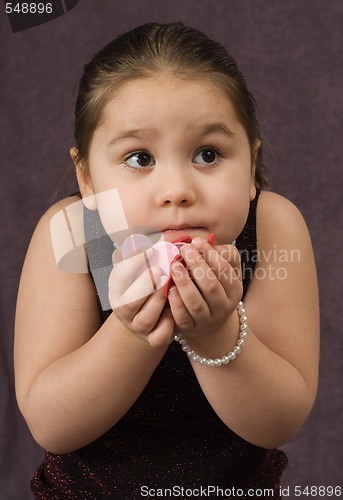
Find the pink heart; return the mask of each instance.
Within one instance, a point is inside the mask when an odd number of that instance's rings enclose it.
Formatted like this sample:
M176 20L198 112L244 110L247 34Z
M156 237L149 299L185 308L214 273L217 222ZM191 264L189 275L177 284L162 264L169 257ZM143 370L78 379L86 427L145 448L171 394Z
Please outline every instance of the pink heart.
M173 286L174 282L170 274L170 265L177 260L179 260L186 266L182 258L180 250L183 245L192 241L191 236L186 236L171 243L164 241L151 245L151 241L147 236L140 234L135 234L127 237L122 246L122 255L123 259L129 258L132 255L145 250L151 247L153 250L153 254L149 259L149 260L136 274L133 279L135 279L149 266L158 266L162 272L162 276L170 276L164 287L164 296L168 296L169 289ZM213 246L215 245L215 238L212 232L208 237L207 241Z
M133 277L133 280L137 279L147 267L158 266L162 272L162 276L170 276L170 267L173 261L181 257L180 248L184 243L180 243L178 239L176 244L163 241L152 245L151 241L147 236L140 234L134 234L126 238L122 246L122 258L125 259L129 258L138 253L142 253L149 248L153 248L153 254L148 260L146 257L146 262ZM192 240L187 236L185 242L189 242ZM183 241L186 238L182 238Z

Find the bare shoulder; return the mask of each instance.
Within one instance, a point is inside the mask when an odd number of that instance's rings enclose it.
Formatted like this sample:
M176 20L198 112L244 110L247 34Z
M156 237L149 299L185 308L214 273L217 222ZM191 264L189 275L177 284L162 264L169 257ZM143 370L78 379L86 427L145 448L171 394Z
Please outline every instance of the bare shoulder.
M271 248L277 246L282 247L285 249L296 246L301 248L303 252L312 252L312 247L310 237L305 220L297 207L290 201L284 197L273 192L263 191L260 195L257 206L256 220L257 228L257 239L258 249Z
M272 216L275 210L277 211L276 216L280 215L284 213L284 211L289 212L295 212L300 213L296 206L290 201L284 197L274 192L270 191L262 191L260 194L257 206L259 211L264 213L264 212L268 215Z
M66 198L65 198L58 201L46 210L40 218L36 226L31 239L29 250L32 245L36 243L36 240L45 240L46 233L50 234L50 224L51 220L55 215L64 210L69 206L82 200L77 196L71 196Z
M39 284L41 292L35 294L36 299L48 292L60 306L66 307L70 306L70 302L62 298L68 296L68 290L77 292L78 304L91 304L87 298L90 293L94 296L94 285L88 272L84 245L83 226L83 211L81 199L75 195L58 201L43 214L36 227L31 240L24 263L19 290L19 299L23 294L30 301L29 294L24 291L36 288ZM82 269L65 269L60 264L62 257L73 249L76 244L82 250L78 253L83 259ZM74 233L71 239L70 233ZM91 303L95 303L92 298Z
M51 206L47 210L42 216L37 225L36 229L41 230L41 227L50 222L53 216L60 212L61 210L65 210L68 206L72 205L78 202L82 202L81 198L77 195L73 195L62 199L58 201Z

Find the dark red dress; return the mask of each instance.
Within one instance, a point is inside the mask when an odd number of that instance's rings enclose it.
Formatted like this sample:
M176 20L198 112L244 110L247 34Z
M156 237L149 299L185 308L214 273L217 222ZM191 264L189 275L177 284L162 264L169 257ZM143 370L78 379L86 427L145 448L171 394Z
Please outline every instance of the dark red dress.
M187 356L177 343L173 342L140 396L125 416L104 435L92 443L75 452L59 455L46 451L45 459L31 481L32 491L36 499L66 499L91 500L110 499L131 500L161 498L171 499L202 498L255 498L247 495L247 490L270 489L275 493L265 498L279 498L278 490L280 477L287 465L286 455L278 449L264 449L251 444L235 434L220 420L206 399L197 380ZM107 241L97 213L85 210L85 231L90 268L95 270L93 278L96 283L105 283L111 268L112 241ZM249 214L245 227L237 240L237 247L242 253L244 295L251 278L256 258L256 209L259 193L251 203ZM106 300L106 290L99 291L100 301ZM100 308L104 322L111 311L104 311ZM258 490L256 498L263 498Z

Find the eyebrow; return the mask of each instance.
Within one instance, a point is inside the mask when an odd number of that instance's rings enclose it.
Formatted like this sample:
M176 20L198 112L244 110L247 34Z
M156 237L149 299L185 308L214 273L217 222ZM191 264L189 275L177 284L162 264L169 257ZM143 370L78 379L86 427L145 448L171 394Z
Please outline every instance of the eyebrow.
M112 138L108 144L108 146L110 146L122 140L130 138L138 138L138 139L148 135L153 135L157 136L158 135L158 131L154 129L134 129L130 130L125 130L119 133L119 134Z
M230 137L234 137L236 134L223 123L221 122L213 122L215 123L211 123L199 126L194 126L193 129L198 133L204 136L205 135L209 135L213 133L219 133Z
M216 122L203 125L195 125L190 129L199 135L204 136L212 134L217 133L224 135L232 139L236 134L223 123L221 122ZM107 146L111 146L120 141L125 139L136 138L140 139L144 136L150 135L154 136L158 136L159 132L155 129L134 129L130 130L125 130L121 132L110 140Z

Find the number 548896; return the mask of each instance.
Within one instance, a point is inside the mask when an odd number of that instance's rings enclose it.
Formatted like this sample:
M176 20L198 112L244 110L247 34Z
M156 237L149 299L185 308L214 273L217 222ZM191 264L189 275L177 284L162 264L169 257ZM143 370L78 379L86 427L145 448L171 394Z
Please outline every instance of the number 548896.
M301 496L314 497L341 497L341 486L316 486L294 486L294 495L297 497Z
M6 13L9 14L15 13L20 14L32 14L39 13L37 14L48 13L48 14L52 13L52 3L43 4L42 2L38 3L31 2L29 3L21 3L23 4L16 3L6 2L5 9L6 7Z

